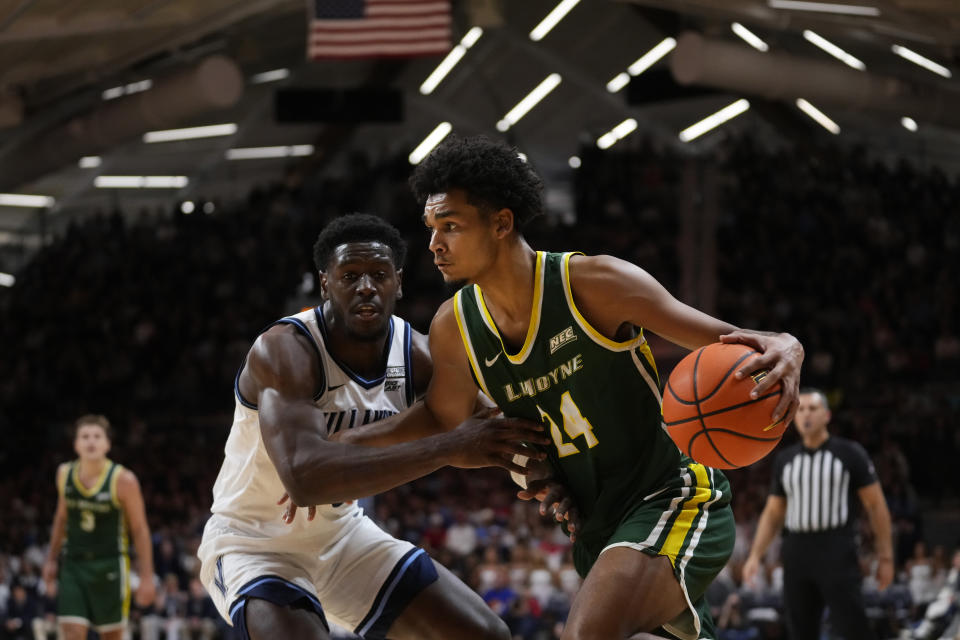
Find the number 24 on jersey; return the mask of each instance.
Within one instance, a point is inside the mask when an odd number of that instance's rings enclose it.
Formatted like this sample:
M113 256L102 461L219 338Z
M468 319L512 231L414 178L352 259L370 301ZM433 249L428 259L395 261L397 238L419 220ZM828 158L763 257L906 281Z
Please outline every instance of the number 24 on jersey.
M594 434L592 426L587 418L583 416L579 408L573 400L569 391L565 391L561 398L560 410L563 421L563 428L569 438L574 441L577 437L583 436L588 448L592 448L598 444L598 440ZM541 417L549 424L550 432L560 458L579 453L577 446L572 442L564 442L558 426L554 420L537 404Z

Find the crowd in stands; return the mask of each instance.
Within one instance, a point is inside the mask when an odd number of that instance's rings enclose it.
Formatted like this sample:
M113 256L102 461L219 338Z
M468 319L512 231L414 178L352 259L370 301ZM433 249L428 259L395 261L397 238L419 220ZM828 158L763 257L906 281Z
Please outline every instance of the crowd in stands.
M283 183L255 190L241 203L217 203L215 213L145 212L139 215L99 214L76 222L38 253L17 276L17 286L0 291L0 336L5 374L0 380L0 419L6 443L0 452L0 638L33 638L33 630L52 630L52 605L39 578L56 499L55 465L74 456L67 429L76 417L91 410L109 415L117 432L111 457L133 469L141 480L154 540L159 599L148 611L133 610L133 635L146 639L230 637L198 582L196 553L233 408L232 380L254 336L276 318L316 302L310 244L326 221L346 211L376 211L401 228L410 245L399 312L423 332L446 293L430 259L418 210L404 183L410 169L404 157L376 162L357 154L346 177L304 177L293 169ZM578 221L572 228L545 218L527 233L533 247L610 253L635 261L674 291L683 268L677 257L682 164L697 161L720 175L716 315L739 325L794 332L806 346L805 383L824 387L835 408L833 431L860 441L874 459L894 519L897 583L882 594L872 584L869 527L861 545L871 619L885 638L916 627L957 579L960 539L928 545L923 510L957 508L958 484L944 479L960 457L960 347L957 291L952 274L960 272L960 224L950 205L960 201L960 184L937 171L876 163L860 152L835 147L764 149L749 139L727 141L709 158L694 159L653 152L647 144L585 154L575 182ZM522 640L557 639L580 581L572 567L569 541L534 506L514 499L515 487L505 472L444 470L376 497L368 510L385 530L422 546L477 591ZM782 573L775 544L758 584L742 584L740 573L769 484L769 459L730 474L738 532L734 556L709 593L724 640L782 638Z

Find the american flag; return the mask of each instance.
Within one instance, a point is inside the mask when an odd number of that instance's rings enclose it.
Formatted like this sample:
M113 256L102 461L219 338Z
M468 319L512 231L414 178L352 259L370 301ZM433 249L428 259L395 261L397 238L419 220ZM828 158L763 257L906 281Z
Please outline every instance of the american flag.
M451 13L449 0L308 0L312 12L307 55L311 59L330 59L431 56L447 53L451 45Z

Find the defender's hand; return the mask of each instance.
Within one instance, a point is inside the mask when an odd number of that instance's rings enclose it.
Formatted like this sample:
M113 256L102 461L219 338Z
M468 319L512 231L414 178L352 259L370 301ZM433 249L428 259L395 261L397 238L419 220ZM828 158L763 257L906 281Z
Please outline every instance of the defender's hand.
M527 475L527 468L514 462L513 455L518 454L539 460L544 459L546 454L539 450L528 447L523 444L546 445L552 443L544 431L543 424L522 419L497 417L501 412L496 408L489 408L478 412L455 429L436 437L444 439L444 444L451 448L448 465L463 468L475 468L497 466L522 475Z
M276 504L281 505L287 503L281 518L285 524L291 524L294 520L299 507L293 501L289 499L289 494L285 491ZM315 517L316 513L316 506L314 505L307 508L307 517L308 521L312 521Z

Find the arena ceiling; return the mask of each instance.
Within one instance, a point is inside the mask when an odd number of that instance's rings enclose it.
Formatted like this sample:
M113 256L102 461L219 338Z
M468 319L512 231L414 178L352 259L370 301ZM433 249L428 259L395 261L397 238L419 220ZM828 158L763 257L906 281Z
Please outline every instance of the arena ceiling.
M875 109L887 96L871 93L832 96L835 103L824 109L841 126L841 139L864 141L886 153L920 151L929 162L960 165L959 77L944 78L892 54L892 45L903 45L960 73L960 3L955 0L835 0L839 4L871 8L870 15L849 15L778 8L780 0L583 0L543 39L534 43L527 34L557 4L557 0L459 0L454 2L454 40L478 24L484 33L432 95L421 95L418 88L440 59L306 62L307 18L304 0L0 0L0 192L43 194L56 200L42 224L54 226L80 213L119 207L129 210L188 199L242 197L252 184L280 177L291 161L341 171L349 151L363 148L375 156L388 151L409 151L441 121L450 122L457 133L503 135L525 151L551 179L569 178L568 158L628 117L638 121L637 134L694 154L723 136L712 134L685 145L676 136L685 127L743 96L755 107L725 126L784 138L828 135L795 107L790 85L775 92L759 81L750 94L735 77L678 84L671 53L616 94L605 89L608 82L663 39L691 31L756 56L786 56L781 76L806 75L801 85L810 87L845 66L808 42L804 30L819 33L866 64L863 76L878 79L872 90L890 94L906 105L936 103L914 133L901 127L897 108ZM403 93L404 115L397 123L276 123L273 96L278 89L311 88L395 88ZM231 136L152 144L142 142L143 120L155 112L182 127L235 122L237 129ZM177 189L116 190L95 188L95 177L108 174L188 176L189 184ZM41 219L34 209L0 205L0 241L35 242ZM504 134L494 126L512 106L552 72L563 80L532 112ZM230 148L314 144L315 154L301 159L227 160ZM238 82L197 84L196 66L211 56L223 56L239 69ZM756 53L730 30L736 20L769 44L768 54ZM250 81L260 72L289 68L285 79L260 83ZM101 157L99 166L80 168L77 161L88 154ZM133 94L145 79L154 83L151 89ZM138 109L138 118L124 118L127 106ZM742 78L751 77L753 60L743 68Z

